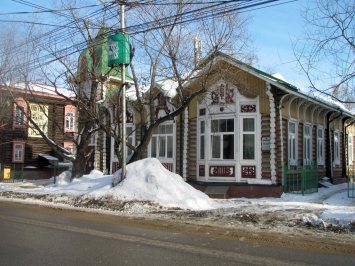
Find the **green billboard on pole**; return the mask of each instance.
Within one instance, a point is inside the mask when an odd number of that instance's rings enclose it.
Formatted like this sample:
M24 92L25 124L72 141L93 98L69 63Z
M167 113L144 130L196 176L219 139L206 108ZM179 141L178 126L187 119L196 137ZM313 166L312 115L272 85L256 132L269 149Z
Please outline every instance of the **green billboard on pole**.
M130 64L130 36L126 34L115 34L117 35L112 35L108 37L108 66L111 66L115 64Z

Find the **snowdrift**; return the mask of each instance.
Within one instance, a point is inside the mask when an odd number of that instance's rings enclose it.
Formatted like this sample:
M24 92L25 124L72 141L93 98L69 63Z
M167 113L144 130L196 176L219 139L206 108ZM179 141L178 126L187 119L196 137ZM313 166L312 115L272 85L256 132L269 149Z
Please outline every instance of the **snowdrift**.
M119 200L132 201L151 201L165 207L172 207L195 210L204 210L213 208L210 198L205 194L195 189L184 181L182 177L165 169L157 159L153 158L147 158L127 165L127 169L126 178L118 185L108 190L104 189L100 189L92 192L89 194L98 197L111 195ZM121 173L121 169L112 176L115 177Z

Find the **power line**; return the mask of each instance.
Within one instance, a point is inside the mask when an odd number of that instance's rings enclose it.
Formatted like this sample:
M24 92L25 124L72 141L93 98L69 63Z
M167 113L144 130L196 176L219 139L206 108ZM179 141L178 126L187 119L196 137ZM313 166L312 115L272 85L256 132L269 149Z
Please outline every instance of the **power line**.
M215 1L210 5L185 12L173 16L165 17L157 21L147 22L127 27L131 36L150 31L179 24L184 24L208 18L220 16L235 11L243 12L269 7L264 5L280 1L278 0L271 0L267 1L257 0L242 1L232 0L226 1ZM58 53L63 55L58 58L51 59L54 55L48 54L26 63L27 66L34 64L32 69L52 63L65 57L81 51L87 47L87 41L82 41L57 51ZM65 35L60 36L54 41L58 42L62 42L68 39L66 32ZM55 29L43 35L48 36L61 29ZM109 33L119 32L119 29L110 29ZM76 21L65 24L67 25L71 25L81 20L76 18ZM74 30L71 34L79 33L79 30ZM115 17L115 15L109 16L109 20ZM105 8L102 8L100 13L104 12ZM107 41L105 38L101 44ZM158 4L159 0L154 3Z

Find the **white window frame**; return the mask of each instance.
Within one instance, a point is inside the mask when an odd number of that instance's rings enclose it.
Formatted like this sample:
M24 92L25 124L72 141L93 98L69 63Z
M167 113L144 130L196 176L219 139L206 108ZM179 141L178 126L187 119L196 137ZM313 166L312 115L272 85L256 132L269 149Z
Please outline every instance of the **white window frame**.
M175 153L176 149L175 144L175 123L169 121L161 124L157 127L151 138L148 151L148 157L152 158L157 158L158 159L162 162L174 161L175 157ZM160 144L159 139L161 137L165 137L165 143L164 156L161 156L159 152L160 148ZM172 129L172 133L159 133L160 127L167 126L167 125L171 125ZM172 156L170 157L166 156L168 155L168 137L172 137ZM154 138L156 140L155 144L156 156L152 157L153 141Z
M240 125L239 129L240 133L240 161L243 163L247 163L245 164L252 162L256 162L258 157L257 138L257 116L255 115L242 115L244 116L240 116ZM254 159L244 159L244 152L243 154L244 149L244 145L243 138L245 134L253 134L254 136ZM254 119L254 131L244 131L244 119L247 119L250 118Z
M13 162L24 162L24 144L16 143L15 142L14 147ZM17 160L16 158L17 156Z
M203 161L206 159L206 133L207 127L205 119L199 119L198 122L198 132L197 136L198 140L198 159L196 160ZM202 141L203 143L203 155L202 152Z
M25 126L25 107L20 105L16 105L15 108L15 117L14 126L17 127L21 127Z
M293 119L289 119L288 122L288 163L290 163L290 165L297 165L298 155L298 121ZM291 123L295 124L295 132L290 132L290 125ZM294 142L292 141L290 140L294 140ZM291 144L294 143L294 145Z
M354 145L354 136L351 132L349 135L348 133L348 163L349 165L353 165L354 159L354 149L353 151Z
M318 126L317 129L317 161L318 165L324 165L325 163L324 145L324 132L325 134L324 127L322 126ZM323 132L322 133L322 137L320 139L319 135L319 131Z
M303 153L304 165L311 162L312 160L312 125L308 123L305 123L303 129ZM309 129L309 133L307 135L306 132L307 130L305 129Z
M212 116L210 120L210 128L211 132L209 157L210 160L219 161L217 160L230 161L235 161L235 136L236 124L235 117L228 117ZM222 132L213 132L212 125L212 121L216 121L217 120L233 120L233 131L227 132L228 131ZM226 135L232 135L233 137L233 158L231 159L224 159L223 156L223 144L224 146L223 140L223 136L225 136ZM219 147L220 149L219 154L220 154L219 158L216 158L212 157L213 143L213 136L220 136L220 142Z
M67 131L74 131L75 119L75 114L72 112L66 112L65 117L65 127Z
M338 130L334 130L333 143L334 150L333 153L333 160L335 165L340 165L340 131ZM338 137L335 136L337 135Z
M126 133L127 131L128 133L127 128L130 127L132 128L132 132L129 136L127 133L126 140L131 144L134 146L135 146L135 131L134 124L132 123L126 123ZM111 137L111 161L114 162L118 162L118 158L116 154L115 155L115 150L114 146L115 142L113 137ZM90 140L92 142L88 145L95 145L95 140L97 136L97 132L93 134ZM127 157L132 154L128 152L130 151L130 150L128 146L126 148L126 157ZM133 152L132 149L131 152Z

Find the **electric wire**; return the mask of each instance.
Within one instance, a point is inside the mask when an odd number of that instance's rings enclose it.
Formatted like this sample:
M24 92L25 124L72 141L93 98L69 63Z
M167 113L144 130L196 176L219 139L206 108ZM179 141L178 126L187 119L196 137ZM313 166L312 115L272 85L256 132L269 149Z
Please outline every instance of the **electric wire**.
M279 0L262 1L262 0L257 1L253 0L245 1L227 0L229 1L212 1L210 5L192 10L184 13L173 16L163 18L157 21L153 21L130 26L125 29L129 32L131 36L164 27L168 27L177 24L182 24L204 19L214 16L220 16L224 14L239 10L239 12L245 12L247 9L254 8L254 10L269 7L265 5L279 1ZM63 55L55 59L51 54L46 55L26 63L27 67L33 64L32 69L52 63L65 57L81 51L87 47L87 41L83 41L57 51ZM63 33L57 37L56 42L63 42L69 39L68 33ZM61 27L57 28L39 37L42 38L55 33L61 29ZM104 12L107 7L104 7L97 11L91 13L91 17ZM68 27L84 18L82 17L74 21L70 22L65 25L63 25ZM109 33L115 33L120 32L120 29L114 29L110 28ZM29 2L21 0L14 0L14 1L28 4ZM114 18L117 15L108 16L107 20ZM76 30L70 34L76 34L79 30ZM159 5L159 1L155 1L155 5ZM143 5L145 1L141 1ZM214 8L213 12L210 11ZM38 63L43 60L44 62ZM228 3L232 3L229 6ZM130 5L131 8L134 5Z

